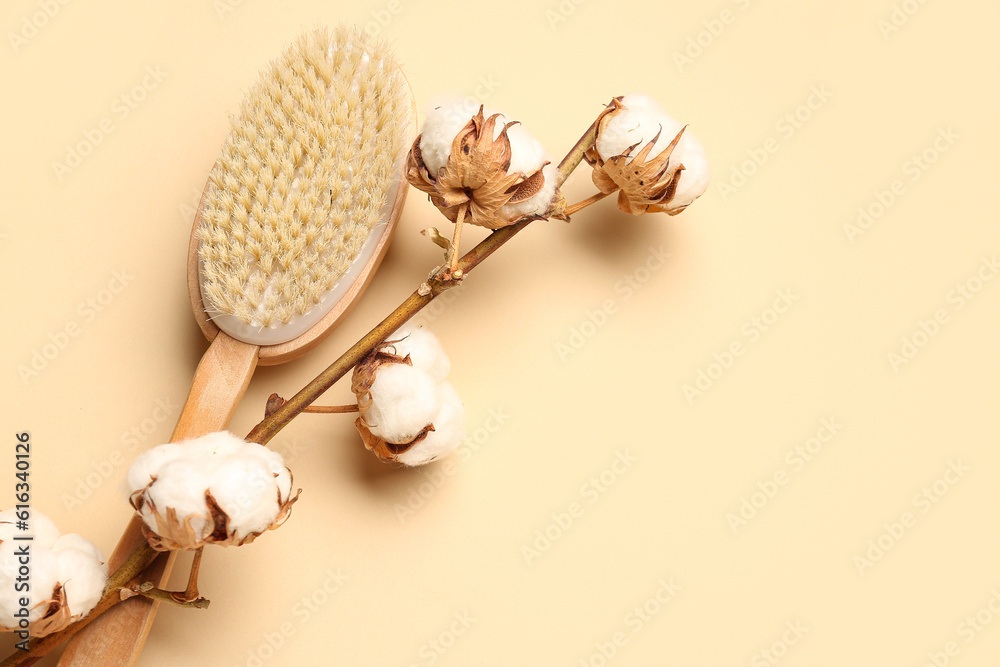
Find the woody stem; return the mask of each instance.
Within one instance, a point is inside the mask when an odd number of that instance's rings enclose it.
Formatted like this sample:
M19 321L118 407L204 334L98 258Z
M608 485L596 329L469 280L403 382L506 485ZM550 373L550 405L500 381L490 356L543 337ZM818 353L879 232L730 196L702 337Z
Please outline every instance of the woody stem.
M200 598L197 581L203 553L203 546L195 551L192 563L187 587L183 595L183 601L189 602Z
M568 206L565 212L566 215L571 215L601 200L606 197L611 193L598 192L590 197Z
M148 582L129 588L130 596L138 595L153 600L181 607L188 607L201 609L205 609L209 607L210 601L201 597L189 601L185 601L178 599L178 593L173 593L154 587L151 583Z
M334 414L359 412L359 406L356 404L352 404L348 405L326 406L318 406L312 405L303 409L302 412L307 413L313 413Z
M468 203L465 203L460 206L457 217L455 231L452 243L450 270L453 274L458 266L462 226L466 212L468 208Z

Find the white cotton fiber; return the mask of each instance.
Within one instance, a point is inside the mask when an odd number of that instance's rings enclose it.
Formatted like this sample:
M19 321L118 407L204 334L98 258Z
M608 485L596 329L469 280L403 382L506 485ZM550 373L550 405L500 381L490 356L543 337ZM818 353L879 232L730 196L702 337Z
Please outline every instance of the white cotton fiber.
M546 161L547 157L545 151L540 142L535 139L521 123L509 127L507 134L510 141L511 151L511 163L507 170L508 174L520 173L526 176L538 170ZM506 121L505 117L501 116L500 120Z
M463 442L465 436L464 425L464 406L449 381L438 384L438 394L441 405L440 409L433 419L434 431L429 432L425 438L408 450L398 455L397 460L407 466L422 465L451 452Z
M438 382L443 381L450 371L450 362L438 338L431 332L424 327L410 326L405 326L390 336L387 340L394 341L392 348L397 355L404 357L409 355L412 366L425 372Z
M86 548L81 549L57 542L52 552L57 558L59 567L58 580L62 583L68 607L72 616L81 616L86 614L100 601L108 576L108 569L102 555L94 556L94 549Z
M410 365L393 363L381 366L369 390L372 402L364 417L372 434L392 443L405 443L410 441L432 422L440 409L440 400L434 378L425 371Z
M50 548L60 536L59 530L51 520L41 513L33 510L29 511L28 530L21 530L17 528L16 510L0 511L0 541L6 542L16 536L32 535L34 543L46 548Z

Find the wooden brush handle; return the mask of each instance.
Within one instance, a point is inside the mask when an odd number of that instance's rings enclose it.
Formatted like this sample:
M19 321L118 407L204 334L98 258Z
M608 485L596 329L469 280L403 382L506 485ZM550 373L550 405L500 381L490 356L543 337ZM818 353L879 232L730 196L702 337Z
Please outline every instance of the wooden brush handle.
M259 347L238 341L220 331L198 365L192 385L171 439L175 442L225 429L228 425L257 365ZM138 596L116 605L96 619L70 640L58 664L62 667L130 667L136 664L160 603ZM135 545L144 539L140 531L141 519L134 514L109 561L109 570L114 571L132 551ZM176 552L160 557L145 573L145 579L161 587L165 585L175 560Z

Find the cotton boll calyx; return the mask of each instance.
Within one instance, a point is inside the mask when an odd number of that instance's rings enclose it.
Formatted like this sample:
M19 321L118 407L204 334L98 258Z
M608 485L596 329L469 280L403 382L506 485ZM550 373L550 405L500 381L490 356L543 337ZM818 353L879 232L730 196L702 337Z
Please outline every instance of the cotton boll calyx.
M415 187L428 194L432 203L453 222L458 221L461 209L465 221L492 229L506 226L525 216L542 217L558 214L555 169L542 170L548 162L544 149L521 125L496 112L486 112L483 106L464 101L441 103L431 110L408 156L407 179Z
M292 477L279 454L261 445L247 442L228 432L217 432L202 437L156 447L140 455L131 466L128 476L131 503L143 520L143 531L151 547L158 550L179 550L196 549L208 544L238 546L250 542L267 530L276 528L286 520L299 493L292 495Z
M638 215L648 212L664 212L675 216L706 191L710 177L710 170L703 146L687 128L664 112L655 101L645 95L633 94L613 99L605 111L598 117L595 144L586 152L586 160L594 167L593 179L598 188L607 195L619 189L618 206L623 212Z
M0 512L0 630L8 631L25 630L19 624L20 618L14 615L21 609L21 598L28 598L29 613L27 629L33 637L42 637L60 630L89 613L100 599L108 577L108 569L103 555L95 545L76 534L59 535L58 529L48 518L36 511L32 511L28 531L18 530L15 510ZM16 590L16 584L24 582L21 572L24 545L30 545L30 576L28 590ZM32 542L13 539L33 534Z
M383 460L411 466L424 464L455 449L464 437L464 410L451 384L444 381L451 365L435 336L423 328L404 328L394 334L381 346L363 359L355 368L352 378L352 389L357 397L360 415L355 423L367 448Z

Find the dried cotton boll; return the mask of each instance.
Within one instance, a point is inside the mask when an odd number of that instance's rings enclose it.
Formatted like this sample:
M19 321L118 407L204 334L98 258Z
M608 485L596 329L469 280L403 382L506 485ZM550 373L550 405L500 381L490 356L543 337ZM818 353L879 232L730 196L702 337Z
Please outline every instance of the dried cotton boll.
M703 146L690 130L666 113L653 99L641 94L630 94L615 100L599 118L597 135L594 146L587 154L587 159L594 167L594 183L606 194L621 188L618 203L623 212L635 214L661 211L673 215L683 210L707 190L711 172ZM666 151L667 160L663 162L661 156Z
M602 129L597 148L605 160L625 152L633 144L640 143L635 152L659 133L659 137L647 157L651 159L659 155L683 127L681 123L666 113L654 99L641 94L630 94L621 98L625 109ZM682 163L684 167L671 202L672 207L684 208L707 190L711 172L703 145L690 130L686 130L670 156L668 170Z
M409 365L400 363L383 365L378 371L370 389L371 403L361 414L372 434L391 443L409 443L429 425L440 410L440 401L435 380L428 373Z
M76 534L59 535L58 530L50 520L37 511L31 511L30 530L22 531L16 528L16 515L14 510L0 512L0 626L5 630L23 630L14 614L20 609L20 597L29 597L29 631L32 636L41 637L56 632L89 613L100 599L108 577L108 567L100 550L89 541ZM30 543L30 588L28 592L15 590L21 562L18 548ZM12 538L31 534L35 537L31 542L19 541Z
M424 464L455 449L464 439L464 409L453 387L444 379L450 368L450 364L436 337L431 332L418 327L403 327L357 365L352 376L352 390L357 397L360 414L355 424L367 448L383 460L411 466Z
M441 407L438 413L432 420L434 430L428 432L424 438L405 451L396 456L397 461L408 466L422 465L454 451L463 441L465 436L464 421L464 407L455 390L449 382L443 382L437 386Z
M445 167L451 154L454 140L459 133L480 110L480 105L470 100L446 99L433 106L427 115L421 130L419 145L424 163L429 173L435 177ZM520 173L526 175L534 173L547 161L544 147L519 123L508 126L506 134L510 144L510 164L506 170L507 175ZM483 107L483 115L487 117L498 114L493 130L493 140L499 139L505 127L513 120L498 111Z
M409 356L412 366L425 372L437 382L443 381L450 371L450 362L438 338L431 332L423 327L405 326L387 338L393 343L389 347L395 354L401 357Z
M546 217L558 200L554 168L542 171L548 160L544 147L520 124L510 121L507 117L466 100L439 103L431 109L407 159L407 178L411 185L428 194L433 204L453 222L457 222L462 211L463 221L493 229L509 225L524 216Z
M278 527L287 518L298 495L291 496L292 478L279 453L257 444L247 442L228 432L219 432L178 443L162 445L139 455L131 467L128 476L132 504L143 519L145 536L153 548L159 550L196 549L208 544L239 546L252 541L264 531Z

